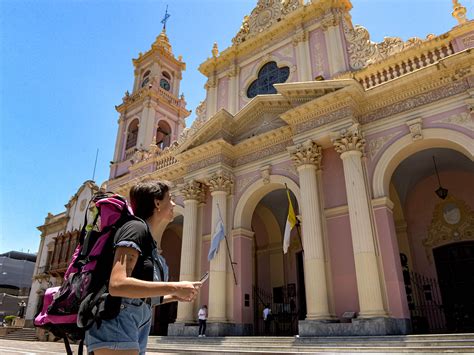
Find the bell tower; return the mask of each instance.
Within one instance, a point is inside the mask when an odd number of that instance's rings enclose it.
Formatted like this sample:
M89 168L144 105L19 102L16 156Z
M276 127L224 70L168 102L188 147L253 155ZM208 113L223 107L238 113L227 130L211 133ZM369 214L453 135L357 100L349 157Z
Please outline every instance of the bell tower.
M162 22L164 25L162 30L149 50L144 54L140 52L137 59L133 59L134 71L134 82L132 92L126 91L122 104L115 106L120 115L118 122L118 130L113 161L111 163L110 179L126 174L133 163L132 158L136 152L147 152L151 145L155 151L158 146L158 152L169 146L177 139L185 127L185 118L191 114L186 108L186 103L183 94L179 95L182 73L186 67L181 56L175 57L166 32L166 21L169 16L167 12Z

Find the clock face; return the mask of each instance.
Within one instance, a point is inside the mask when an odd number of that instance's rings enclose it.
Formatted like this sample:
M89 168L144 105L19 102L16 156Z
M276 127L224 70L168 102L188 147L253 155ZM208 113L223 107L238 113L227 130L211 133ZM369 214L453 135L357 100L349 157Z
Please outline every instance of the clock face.
M165 79L161 79L160 82L160 87L167 91L171 90L170 89L170 85L169 82Z

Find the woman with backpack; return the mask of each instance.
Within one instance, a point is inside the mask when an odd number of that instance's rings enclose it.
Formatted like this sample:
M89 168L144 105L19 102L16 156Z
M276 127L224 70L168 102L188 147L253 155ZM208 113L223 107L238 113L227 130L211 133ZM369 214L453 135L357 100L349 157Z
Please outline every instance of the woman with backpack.
M116 231L114 240L115 250L114 260L109 282L109 292L111 296L122 298L119 314L114 318L109 320L103 320L100 325L94 324L92 328L87 331L85 340L89 351L97 355L118 354L125 355L145 354L148 337L151 325L151 305L175 301L190 302L194 300L202 282L168 282L168 268L164 259L160 254L157 247L160 243L164 230L173 219L173 209L175 205L169 192L169 185L156 180L148 180L136 184L130 191L130 202L135 215L138 219L129 221Z

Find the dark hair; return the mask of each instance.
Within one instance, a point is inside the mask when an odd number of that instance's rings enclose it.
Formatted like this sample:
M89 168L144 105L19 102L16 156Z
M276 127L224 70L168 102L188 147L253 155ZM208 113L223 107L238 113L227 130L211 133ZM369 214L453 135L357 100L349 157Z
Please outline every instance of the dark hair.
M152 217L155 206L155 200L163 200L166 194L169 190L169 186L167 183L157 180L145 180L138 183L131 188L129 193L130 197L130 202L135 215L140 218L145 219Z

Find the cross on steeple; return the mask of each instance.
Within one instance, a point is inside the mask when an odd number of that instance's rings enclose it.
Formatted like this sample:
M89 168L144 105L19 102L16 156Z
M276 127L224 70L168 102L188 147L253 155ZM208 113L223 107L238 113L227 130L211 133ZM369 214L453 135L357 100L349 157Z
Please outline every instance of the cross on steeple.
M169 15L167 11L168 9L168 5L167 5L164 17L161 22L163 25L163 30L166 30L166 23L169 17L170 17L170 13Z

